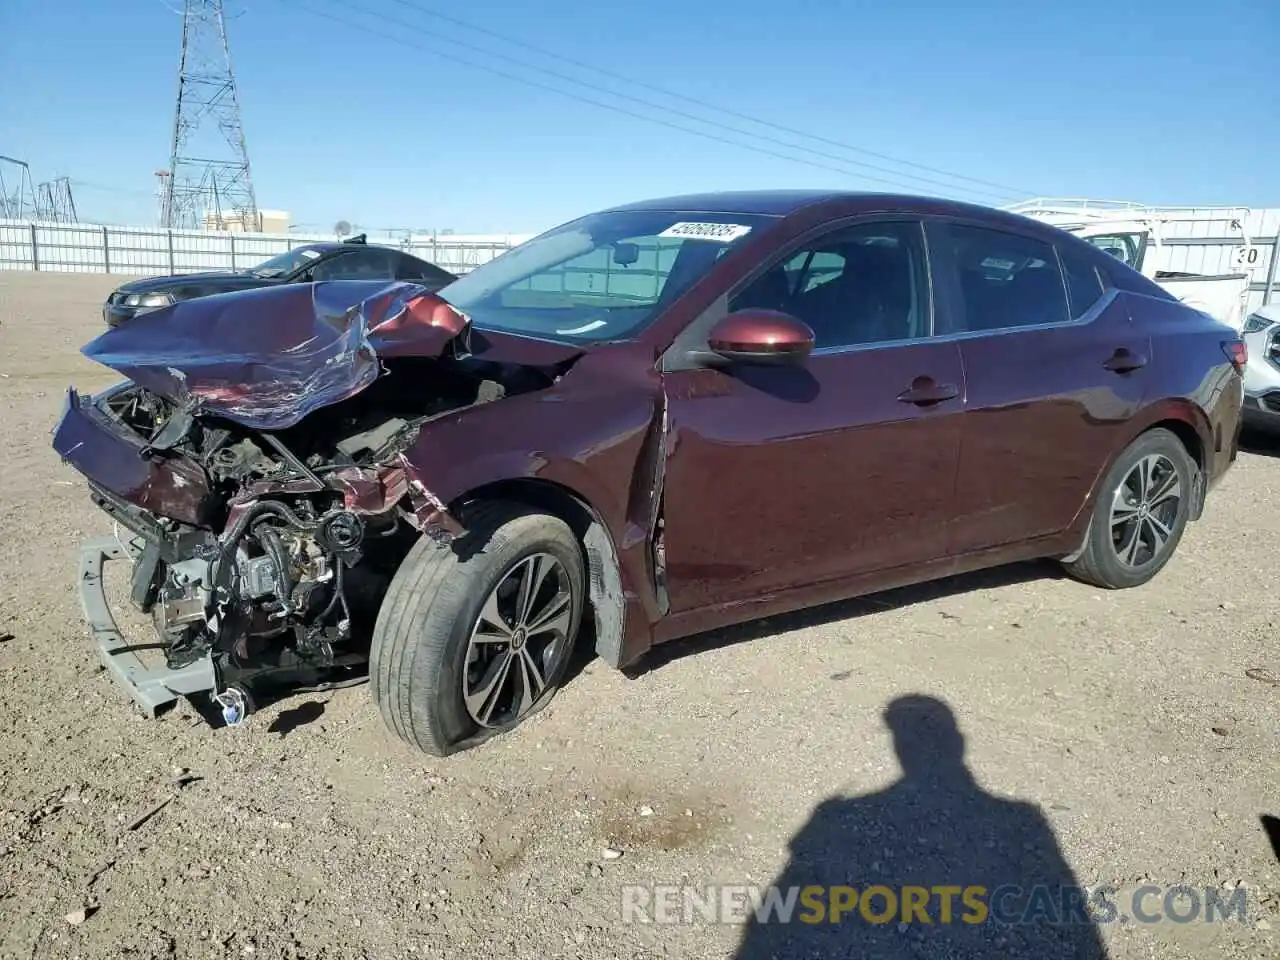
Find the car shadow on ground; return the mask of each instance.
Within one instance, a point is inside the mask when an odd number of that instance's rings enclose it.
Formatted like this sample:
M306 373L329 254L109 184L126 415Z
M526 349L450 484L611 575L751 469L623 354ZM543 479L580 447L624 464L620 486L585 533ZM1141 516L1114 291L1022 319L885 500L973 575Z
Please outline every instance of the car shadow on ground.
M656 648L627 672L634 677L660 668L675 661L707 651L776 635L852 619L983 589L996 588L1045 579L1063 579L1066 575L1056 561L1045 560L1012 564L978 571L772 616L670 642ZM593 647L593 642L583 646Z
M979 786L964 762L964 740L949 705L933 697L915 694L893 700L883 712L903 771L900 779L885 789L862 796L826 799L791 841L789 861L775 881L774 902L785 903L795 890L795 911L782 923L776 914L749 918L734 960L778 958L969 958L987 960L1105 960L1107 953L1084 892L1066 861L1045 816L1035 804L991 795Z
M282 738L301 726L317 721L323 716L325 709L325 704L318 700L308 700L296 706L282 710L273 720L268 728L268 733L279 733Z
M1280 434L1262 431L1255 428L1245 428L1240 434L1240 449L1245 452L1261 456L1280 458Z
M1261 815L1260 820L1261 824L1269 842L1272 852L1277 862L1280 863L1280 818L1268 815Z

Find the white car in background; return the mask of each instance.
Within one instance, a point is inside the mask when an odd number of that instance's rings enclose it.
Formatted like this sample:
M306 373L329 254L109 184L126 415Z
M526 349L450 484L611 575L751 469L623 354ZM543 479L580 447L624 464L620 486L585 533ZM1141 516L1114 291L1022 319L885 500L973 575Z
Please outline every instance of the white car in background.
M1249 316L1243 327L1242 334L1248 349L1248 362L1244 374L1244 391L1243 412L1246 425L1280 434L1280 303L1273 303L1261 307Z
M1251 211L1244 207L1154 207L1122 201L1039 198L1012 205L1007 210L1066 229L1138 270L1190 307L1203 311L1240 332L1247 315L1251 268L1260 254L1249 233Z

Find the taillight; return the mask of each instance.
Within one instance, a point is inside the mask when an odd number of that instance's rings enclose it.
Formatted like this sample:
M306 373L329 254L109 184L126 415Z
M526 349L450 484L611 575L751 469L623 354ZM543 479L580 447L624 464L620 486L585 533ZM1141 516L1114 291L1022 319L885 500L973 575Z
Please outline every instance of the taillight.
M1222 342L1223 351L1237 372L1243 374L1248 362L1248 349L1246 343L1240 340Z

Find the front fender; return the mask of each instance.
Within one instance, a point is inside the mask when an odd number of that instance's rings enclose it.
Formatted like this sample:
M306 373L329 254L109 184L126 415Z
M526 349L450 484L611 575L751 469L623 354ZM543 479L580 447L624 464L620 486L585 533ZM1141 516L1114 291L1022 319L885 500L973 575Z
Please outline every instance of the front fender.
M541 479L564 486L589 503L609 527L612 535L620 538L625 521L630 477L654 412L649 398L618 398L608 410L549 394L531 394L479 406L426 425L404 456L414 474L440 501L450 505L474 490L503 481L518 479Z

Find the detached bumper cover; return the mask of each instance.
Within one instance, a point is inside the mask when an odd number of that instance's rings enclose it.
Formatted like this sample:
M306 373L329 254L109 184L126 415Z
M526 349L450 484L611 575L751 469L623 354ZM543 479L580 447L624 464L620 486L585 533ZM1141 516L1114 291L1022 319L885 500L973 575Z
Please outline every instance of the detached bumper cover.
M125 689L150 717L155 717L160 709L182 697L215 689L216 681L213 663L207 655L179 669L148 666L138 654L139 647L129 645L120 632L106 598L103 575L106 562L121 560L133 562L134 556L113 537L104 537L84 542L80 548L78 586L84 618L101 661L112 679Z

